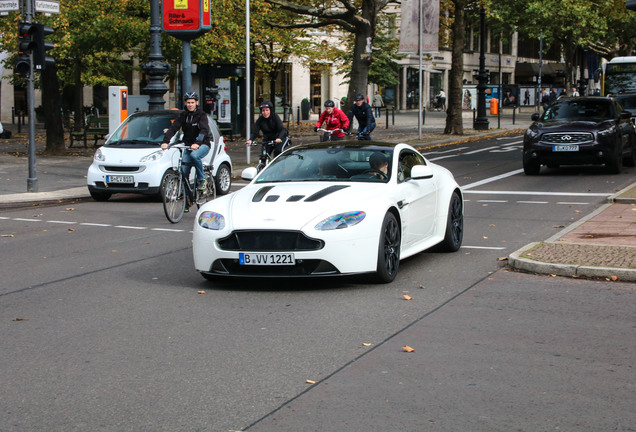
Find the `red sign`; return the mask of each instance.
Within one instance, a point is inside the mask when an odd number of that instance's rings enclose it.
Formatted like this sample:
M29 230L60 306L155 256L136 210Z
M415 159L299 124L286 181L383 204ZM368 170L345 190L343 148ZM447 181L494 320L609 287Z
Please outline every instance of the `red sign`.
M181 40L192 40L209 31L211 27L210 0L164 0L163 5L163 31Z

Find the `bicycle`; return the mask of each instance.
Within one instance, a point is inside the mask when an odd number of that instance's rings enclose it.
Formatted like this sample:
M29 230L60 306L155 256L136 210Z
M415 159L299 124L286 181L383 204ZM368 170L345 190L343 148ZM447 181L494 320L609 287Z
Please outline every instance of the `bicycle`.
M317 127L316 132L322 132L323 134L320 138L321 142L328 141L334 141L333 137L332 136L334 132L342 132L346 135L349 133L343 129L337 129L329 130L322 128L318 128Z
M186 207L190 207L194 202L199 207L206 202L210 201L216 197L216 191L215 180L212 174L212 164L208 165L204 164L204 173L207 180L206 190L200 191L190 183L189 178L186 178L181 169L183 165L192 166L192 164L183 162L183 152L189 149L189 146L181 144L171 146L179 151L179 156L176 165L170 173L166 174L162 186L162 196L164 212L168 220L172 223L178 223L182 218L185 212Z
M256 146L261 145L261 154L259 157L259 162L256 167L258 173L270 163L272 159L270 152L266 151L270 148L272 152L273 151L275 143L274 139L269 141L252 141L251 146Z
M346 132L346 135L351 136L356 136L356 140L370 140L370 132Z

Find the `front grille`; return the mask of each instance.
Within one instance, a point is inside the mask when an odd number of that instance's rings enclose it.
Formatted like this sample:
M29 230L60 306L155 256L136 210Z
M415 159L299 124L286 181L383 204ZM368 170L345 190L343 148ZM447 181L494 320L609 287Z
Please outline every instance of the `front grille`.
M258 231L247 230L243 231L235 231L228 236L218 241L218 245L222 250L233 251L251 251L255 252L264 251L272 252L277 251L285 251L289 252L318 250L324 248L324 242L320 240L308 238L304 233L296 231Z
M338 270L330 263L326 261L317 259L297 260L296 265L290 266L264 266L240 265L239 259L221 259L214 262L208 274L223 276L265 277L289 277L312 276L331 276L340 274Z
M594 141L594 137L591 133L581 132L573 132L571 133L547 133L542 136L542 141L555 144L561 144L565 145L570 144L578 144L583 143L590 142Z
M110 172L135 172L139 171L140 168L137 166L104 166L104 170Z

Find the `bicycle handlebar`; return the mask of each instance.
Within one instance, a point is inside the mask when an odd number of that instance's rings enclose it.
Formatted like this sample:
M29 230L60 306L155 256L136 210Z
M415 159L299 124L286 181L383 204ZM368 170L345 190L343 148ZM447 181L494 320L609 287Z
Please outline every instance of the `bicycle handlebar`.
M325 133L332 134L339 131L344 133L347 134L347 133L344 129L338 128L340 129L335 129L329 130L322 128L317 128L316 132L323 132Z

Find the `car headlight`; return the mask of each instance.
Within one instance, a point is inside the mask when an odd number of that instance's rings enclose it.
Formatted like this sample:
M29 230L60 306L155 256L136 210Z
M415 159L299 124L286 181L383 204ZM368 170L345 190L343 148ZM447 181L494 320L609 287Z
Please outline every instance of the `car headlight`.
M94 160L99 161L105 161L105 157L101 149L97 149L94 156Z
M329 230L340 229L350 227L355 225L361 222L365 217L366 213L362 211L352 211L331 216L325 219L318 223L315 227L316 230Z
M152 162L159 160L163 155L165 153L163 150L159 150L143 157L140 160L141 163Z
M540 133L538 130L530 129L531 128L527 129L525 136L529 138L529 139L533 139L533 140L539 137Z
M204 211L199 215L198 222L199 226L207 229L214 230L222 230L225 226L225 220L224 216L218 213L210 211Z
M608 128L603 130L599 130L598 135L602 137L605 137L616 133L616 127L617 126L613 125Z

